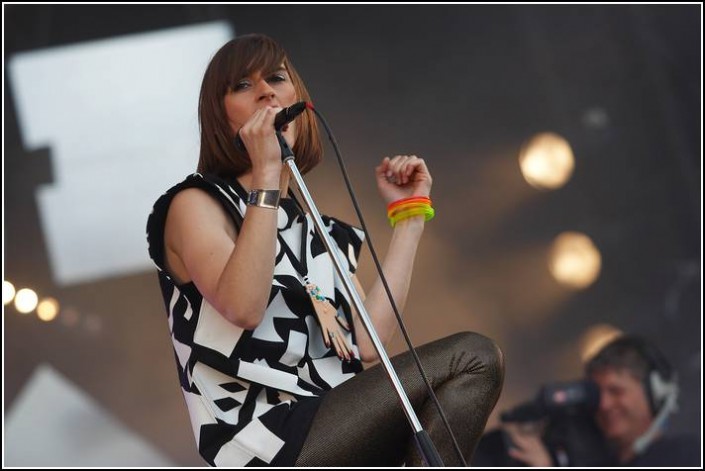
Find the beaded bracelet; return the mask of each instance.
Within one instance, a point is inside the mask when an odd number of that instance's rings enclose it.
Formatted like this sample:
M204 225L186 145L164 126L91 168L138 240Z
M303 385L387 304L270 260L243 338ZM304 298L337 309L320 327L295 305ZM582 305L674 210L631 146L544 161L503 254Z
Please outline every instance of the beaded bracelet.
M425 222L431 219L435 216L435 211L432 206L430 198L422 196L416 196L414 197L406 198L390 203L387 208L387 213L391 226L395 227L398 222L405 219L416 216L425 216Z

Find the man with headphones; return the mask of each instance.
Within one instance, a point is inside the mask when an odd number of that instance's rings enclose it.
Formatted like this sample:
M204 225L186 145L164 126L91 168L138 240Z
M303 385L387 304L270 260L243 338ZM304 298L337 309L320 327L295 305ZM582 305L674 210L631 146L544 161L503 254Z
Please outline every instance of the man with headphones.
M677 437L664 435L667 418L677 410L678 387L676 374L662 353L651 343L640 337L625 334L613 340L598 352L586 365L586 376L598 385L600 392L600 401L595 416L596 423L613 450L617 465L638 467L665 466L701 466L700 444L696 437ZM511 457L530 466L551 466L555 464L540 437L521 435L510 430L514 444L508 451Z
M638 336L625 335L617 338L604 347L586 365L586 375L598 384L600 391L600 404L595 418L606 439L613 445L618 461L624 466L700 466L700 446L697 440L684 437L670 437L663 435L668 417L677 410L678 387L677 376L663 354L653 344Z

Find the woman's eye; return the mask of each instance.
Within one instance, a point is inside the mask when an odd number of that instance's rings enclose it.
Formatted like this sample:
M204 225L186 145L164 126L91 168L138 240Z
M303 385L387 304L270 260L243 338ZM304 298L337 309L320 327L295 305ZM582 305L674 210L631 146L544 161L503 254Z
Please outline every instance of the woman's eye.
M237 83L232 87L233 91L237 91L242 90L248 88L250 84L249 83L249 82L244 80Z
M286 76L283 74L275 74L271 76L270 75L269 80L271 82L279 82L286 81Z

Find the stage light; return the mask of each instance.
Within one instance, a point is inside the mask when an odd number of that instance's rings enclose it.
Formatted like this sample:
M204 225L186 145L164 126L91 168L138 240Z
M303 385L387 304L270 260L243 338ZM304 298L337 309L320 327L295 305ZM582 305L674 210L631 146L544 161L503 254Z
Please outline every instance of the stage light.
M554 240L550 255L549 268L552 275L561 284L578 289L585 288L593 283L599 275L601 267L601 254L590 238L582 233L574 232L564 232Z
M562 187L570 178L575 167L573 152L568 142L559 135L552 133L540 133L531 138L522 148L519 158L520 167L523 175L527 182L532 186L539 189L556 189Z
M90 315L85 316L83 321L84 327L89 333L96 335L100 333L102 329L102 321L97 315Z
M49 297L42 300L37 307L37 316L42 320L47 322L53 320L57 315L59 311L59 304L57 300Z
M583 335L580 344L581 358L584 364L586 363L607 344L614 339L622 334L622 331L616 327L609 324L598 324L589 328Z
M32 312L36 308L38 300L37 294L32 290L28 288L24 288L19 290L16 294L14 299L16 310L21 313L26 314Z
M4 280L3 285L3 301L4 305L9 304L14 299L16 291L14 286L11 282Z
M60 319L63 324L68 327L74 327L78 324L80 316L78 310L70 306L61 309L61 315Z

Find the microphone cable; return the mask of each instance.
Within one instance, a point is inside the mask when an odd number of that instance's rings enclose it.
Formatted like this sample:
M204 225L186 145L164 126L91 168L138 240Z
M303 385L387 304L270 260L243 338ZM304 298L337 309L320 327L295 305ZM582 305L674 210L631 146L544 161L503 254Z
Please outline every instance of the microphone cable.
M354 208L367 240L367 244L369 248L377 270L387 295L406 343L420 373L430 396L435 404L443 423L449 434L456 452L460 460L464 467L468 466L458 444L445 414L426 375L420 360L408 334L405 326L392 295L375 250L363 216L358 203L347 172L345 164L334 136L325 119L310 102L306 102L306 107L314 112L322 124L332 145L348 191L350 195Z

